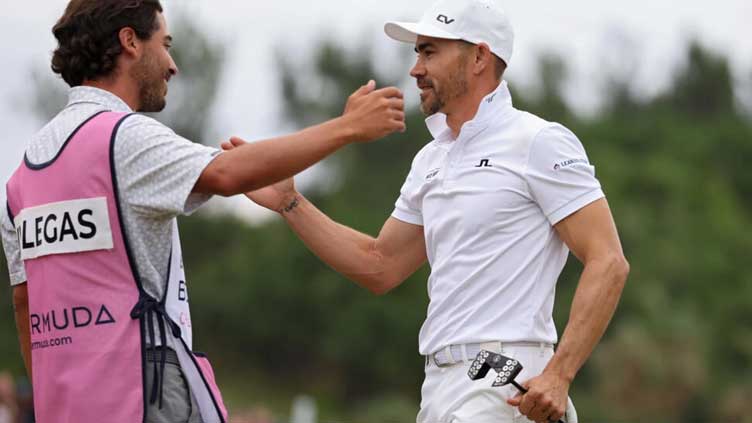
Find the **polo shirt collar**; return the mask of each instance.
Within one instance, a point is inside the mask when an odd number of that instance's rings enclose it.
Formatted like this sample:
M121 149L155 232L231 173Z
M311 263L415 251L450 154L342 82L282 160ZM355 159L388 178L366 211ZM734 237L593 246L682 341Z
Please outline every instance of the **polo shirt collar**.
M502 113L512 108L512 98L506 81L502 81L496 89L491 93L484 97L480 104L477 112L474 118L463 125L463 129L469 125L484 123L490 118L495 116L497 117ZM442 113L437 113L428 117L425 121L429 131L435 140L441 138L446 135L450 130L446 122L446 115Z
M100 105L111 111L116 112L129 113L133 112L132 110L122 99L110 92L102 89L88 86L78 86L70 89L67 107L77 104L86 103L91 103Z

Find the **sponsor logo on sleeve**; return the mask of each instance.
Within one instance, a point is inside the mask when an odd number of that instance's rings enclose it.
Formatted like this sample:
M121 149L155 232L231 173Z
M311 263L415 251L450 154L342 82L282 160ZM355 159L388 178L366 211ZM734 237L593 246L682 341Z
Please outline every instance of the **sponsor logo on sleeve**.
M583 159L570 159L555 164L553 168L556 171L566 167L573 166L571 165L583 164L588 165L589 163L587 160Z
M64 254L113 249L113 242L106 197L74 200L52 203L25 209L21 211L15 220L16 228L20 245L22 260L28 260L55 254Z

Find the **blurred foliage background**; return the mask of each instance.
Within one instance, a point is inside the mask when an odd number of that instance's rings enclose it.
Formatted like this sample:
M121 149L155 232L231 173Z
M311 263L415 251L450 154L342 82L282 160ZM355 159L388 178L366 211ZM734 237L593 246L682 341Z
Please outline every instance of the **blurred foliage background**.
M517 92L511 80L516 107L568 126L581 138L603 184L633 270L617 313L605 337L575 381L571 392L583 422L751 422L748 408L752 395L752 204L752 120L737 102L727 60L693 42L669 89L650 100L633 96L627 71L614 76L604 105L595 116L578 116L562 97L568 69L564 60L554 55L541 56L538 95ZM315 397L321 421L377 423L415 421L424 364L417 352L417 333L425 315L427 266L386 296L374 297L320 263L277 218L253 226L234 217L200 213L180 221L191 299L197 349L209 352L230 408L239 415L258 406L270 410L278 422L286 421L290 400L302 392ZM348 147L325 162L332 177L306 191L311 200L336 221L375 235L388 217L414 155L430 138L418 109L408 111L408 131L376 143ZM385 85L406 83L376 70L368 48L346 49L324 40L300 63L278 58L279 81L287 119L297 128L339 115L347 96L371 76ZM223 65L224 50L206 40L191 22L183 19L176 27L177 39L191 39L191 45L176 43L173 52L182 72L170 100L177 109L155 116L189 139L203 140L212 129L207 120ZM0 367L23 374L9 300L0 302ZM559 281L555 316L560 332L565 326L581 267L572 257ZM46 118L54 114L65 97L64 89L37 73L37 112ZM0 286L7 286L7 274L0 271Z

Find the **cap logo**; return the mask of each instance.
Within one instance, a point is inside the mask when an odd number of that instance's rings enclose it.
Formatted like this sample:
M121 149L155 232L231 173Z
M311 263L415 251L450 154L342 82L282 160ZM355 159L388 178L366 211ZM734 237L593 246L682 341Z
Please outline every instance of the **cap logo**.
M445 15L441 14L439 15L438 15L436 19L440 22L446 24L450 24L454 22L456 20L454 19L450 19Z

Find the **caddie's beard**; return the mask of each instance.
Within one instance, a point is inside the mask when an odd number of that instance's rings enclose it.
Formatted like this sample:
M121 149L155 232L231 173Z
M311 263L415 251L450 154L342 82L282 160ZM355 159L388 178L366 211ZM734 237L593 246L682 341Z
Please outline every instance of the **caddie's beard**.
M152 55L146 54L131 68L131 75L138 84L140 106L138 111L149 113L162 111L166 105L166 96L167 90L166 73L161 70L159 64Z
M465 73L467 63L463 60L459 60L456 69L450 73L446 81L439 81L438 87L435 79L426 78L426 81L432 86L433 95L428 97L422 101L420 107L425 116L430 116L439 112L451 101L464 95L469 91L467 79Z

